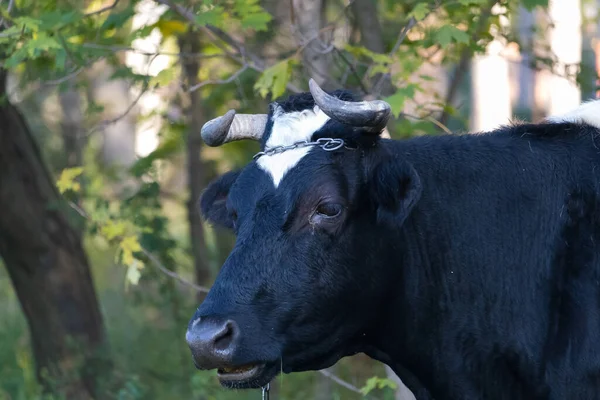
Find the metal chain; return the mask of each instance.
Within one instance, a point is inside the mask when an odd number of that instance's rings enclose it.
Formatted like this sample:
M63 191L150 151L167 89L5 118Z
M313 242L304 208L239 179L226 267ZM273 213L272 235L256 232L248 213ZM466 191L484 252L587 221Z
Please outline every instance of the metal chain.
M311 146L317 146L321 147L324 151L334 151L339 149L345 146L344 140L339 138L321 138L317 140L312 142L304 141L294 143L290 145L284 146L280 146L274 147L264 151L257 153L253 158L255 160L264 155L268 155L279 154L289 150Z
M269 400L270 383L267 383L266 385L262 387L262 400Z

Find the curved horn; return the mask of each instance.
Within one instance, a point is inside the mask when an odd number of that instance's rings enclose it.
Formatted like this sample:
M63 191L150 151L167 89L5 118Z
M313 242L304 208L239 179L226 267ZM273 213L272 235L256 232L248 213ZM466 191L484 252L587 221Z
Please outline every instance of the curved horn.
M238 114L232 109L222 116L216 118L209 121L204 124L201 130L201 135L204 141L208 146L215 147L233 141L247 139L260 141L264 132L268 118L268 114Z
M379 100L355 102L345 101L330 95L323 91L315 81L311 78L309 82L310 91L316 103L325 114L331 118L348 125L357 127L361 127L370 132L379 133L385 128L389 119L391 112L391 107L387 102Z

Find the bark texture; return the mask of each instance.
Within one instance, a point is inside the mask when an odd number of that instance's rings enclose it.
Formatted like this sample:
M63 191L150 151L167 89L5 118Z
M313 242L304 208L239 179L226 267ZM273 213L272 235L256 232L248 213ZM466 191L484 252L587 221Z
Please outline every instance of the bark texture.
M189 93L186 113L189 125L186 142L187 162L187 172L189 192L189 198L187 203L188 219L190 230L191 244L194 261L196 283L200 285L206 285L210 278L210 271L202 222L198 210L198 202L202 190L207 184L208 175L207 171L208 167L201 159L202 140L200 134L201 127L205 121L200 90ZM190 57L182 57L183 74L188 88L198 83L198 75L200 66L198 58ZM182 53L200 53L201 44L199 34L193 31L189 31L179 39L180 48Z
M291 0L291 9L292 29L298 43L302 48L303 65L308 75L314 79L318 84L325 88L331 88L331 84L332 50L324 39L326 35L321 30L324 26L325 18L324 14L325 4L325 0Z
M69 399L83 399L100 398L94 394L97 374L100 363L96 353L105 343L103 323L87 259L78 234L67 220L67 210L42 159L40 152L21 113L6 100L6 71L0 70L0 189L0 254L8 271L28 324L39 379L47 389L63 395Z
M351 5L356 25L360 33L362 45L369 50L376 53L383 54L386 52L381 24L378 18L377 2L370 0L355 0ZM389 74L376 74L371 80L372 92L387 96L391 95L394 91Z

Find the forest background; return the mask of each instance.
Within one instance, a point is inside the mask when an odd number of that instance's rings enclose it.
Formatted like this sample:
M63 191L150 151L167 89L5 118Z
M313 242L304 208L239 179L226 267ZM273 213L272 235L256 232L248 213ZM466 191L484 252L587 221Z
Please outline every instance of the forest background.
M492 129L516 119L535 121L570 110L585 100L597 97L600 60L599 0L115 0L0 0L0 399L257 399L260 391L226 391L219 386L214 372L196 372L184 339L187 322L206 293L233 244L233 236L203 223L196 208L200 193L215 176L249 162L258 145L239 141L216 149L203 146L199 133L203 123L233 108L243 113L265 113L271 100L306 90L310 76L326 89L349 88L367 99L380 98L390 102L394 115L387 128L394 139ZM410 399L390 369L361 355L343 360L327 370L280 376L272 384L272 397L279 399Z

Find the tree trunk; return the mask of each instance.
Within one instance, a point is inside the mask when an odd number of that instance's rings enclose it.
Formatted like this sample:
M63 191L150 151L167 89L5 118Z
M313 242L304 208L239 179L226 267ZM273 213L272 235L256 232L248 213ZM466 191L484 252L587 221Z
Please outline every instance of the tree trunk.
M78 167L83 165L83 151L86 141L83 129L83 116L81 106L81 94L75 87L72 81L66 91L58 93L62 111L61 129L62 133L65 158L63 168L69 168ZM81 189L77 196L73 201L80 205L80 201L84 188L79 179ZM81 224L72 226L80 235L83 231L84 225Z
M378 17L377 4L374 0L355 0L351 5L355 22L360 32L362 45L370 51L381 54L385 54L385 45L382 32L382 28ZM382 80L382 74L377 74L371 79L372 85L372 93L377 93L383 96L388 96L392 94L394 89L389 74L385 74Z
M332 60L331 52L323 38L325 35L320 31L323 27L325 18L324 11L325 0L291 0L292 30L299 45L303 47L302 54L304 67L309 75L320 85L325 88L329 88L332 78L331 72Z
M534 41L533 28L535 25L535 16L533 11L529 11L524 7L520 7L519 12L518 21L519 39L522 44L521 61L518 67L518 89L519 93L516 105L519 110L531 110L532 117L538 115L540 111L536 110L536 106L534 93L537 75L532 65L532 58L534 46Z
M6 71L0 69L0 94L3 99L0 105L0 212L0 255L4 261L28 323L38 377L47 390L62 394L69 399L93 399L99 363L96 352L105 344L103 323L87 260L79 236L67 221L67 207L58 192L22 115L6 98Z
M202 222L198 210L198 202L201 192L207 183L207 167L201 158L201 152L202 142L200 134L201 127L205 121L200 90L190 92L187 107L187 117L189 127L186 141L187 149L187 170L189 193L189 198L187 203L188 219L190 230L192 253L193 253L196 282L200 285L205 285L211 277ZM188 88L198 83L198 75L200 67L198 58L182 56L182 71ZM184 53L201 53L199 32L189 31L179 39L180 51Z
M72 167L81 166L83 161L84 134L82 125L83 117L81 107L81 95L71 82L67 90L59 94L59 99L63 114L61 124L65 154L65 167L69 168Z

